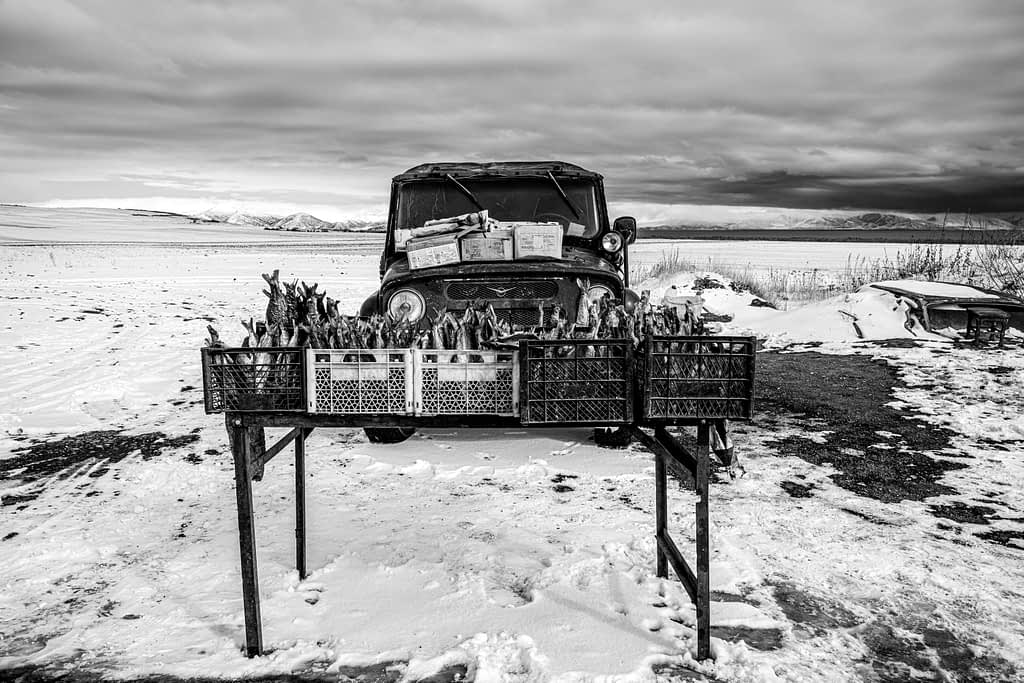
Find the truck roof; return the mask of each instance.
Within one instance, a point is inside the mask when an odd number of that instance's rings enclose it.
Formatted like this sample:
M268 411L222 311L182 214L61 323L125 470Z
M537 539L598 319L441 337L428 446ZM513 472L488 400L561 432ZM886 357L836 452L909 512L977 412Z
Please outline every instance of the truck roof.
M449 162L420 164L392 178L394 182L435 177L444 177L447 173L456 178L514 176L535 176L550 173L563 177L574 177L601 180L602 176L595 172L589 171L577 165L560 161L510 161L506 162Z

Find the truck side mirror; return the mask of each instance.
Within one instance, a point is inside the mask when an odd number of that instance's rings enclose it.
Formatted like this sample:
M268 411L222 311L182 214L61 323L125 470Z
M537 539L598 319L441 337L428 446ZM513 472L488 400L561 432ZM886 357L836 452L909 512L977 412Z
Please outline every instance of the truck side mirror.
M637 234L637 229L636 218L629 216L623 216L615 219L613 223L613 229L622 234L627 244L631 244L635 241Z

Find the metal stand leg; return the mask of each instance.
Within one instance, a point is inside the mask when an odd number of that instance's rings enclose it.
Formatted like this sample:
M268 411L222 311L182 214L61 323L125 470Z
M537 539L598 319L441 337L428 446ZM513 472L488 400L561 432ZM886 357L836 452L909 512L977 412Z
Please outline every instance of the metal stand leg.
M242 586L245 623L246 645L246 656L253 657L262 654L262 636L254 526L253 504L248 453L250 447L249 432L240 419L229 417L229 429L234 465L238 520Z
M655 466L656 502L656 540L667 536L667 483L666 464L661 454L654 452ZM668 560L661 546L661 542L656 542L656 575L660 578L668 578Z
M305 496L305 439L308 434L307 430L303 430L295 439L295 477L296 495L295 499L296 513L296 566L300 580L307 578L306 553L306 519Z
M712 425L706 420L701 420L697 431L698 449L695 456L687 451L664 426L656 428L653 437L638 428L632 433L655 455L657 576L666 579L670 565L696 607L697 621L697 655L700 660L710 659L710 580L709 487ZM672 539L668 529L667 482L667 466L671 458L674 465L687 470L693 478L697 498L696 506L696 572L691 568Z
M698 426L697 478L696 529L696 567L697 587L696 604L697 626L697 660L704 660L710 657L710 554L709 531L709 480L710 458L710 426L704 421Z

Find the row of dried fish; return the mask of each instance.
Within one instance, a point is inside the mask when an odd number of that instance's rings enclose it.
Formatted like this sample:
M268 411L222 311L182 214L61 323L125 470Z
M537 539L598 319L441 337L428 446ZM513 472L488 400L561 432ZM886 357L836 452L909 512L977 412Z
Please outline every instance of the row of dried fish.
M343 315L338 311L338 302L317 287L300 281L282 282L276 269L272 274L262 274L269 287L263 291L268 297L265 322L242 321L246 334L239 346L244 348L301 347L345 349L411 348L444 350L501 349L513 348L523 339L570 340L605 339L629 339L636 345L647 335L682 335L700 333L700 320L688 308L681 311L674 306L651 304L649 292L644 292L639 302L628 311L623 303L607 296L597 299L586 297L590 282L579 280L580 296L574 316L557 304L549 310L540 305L536 324L514 326L487 301L476 301L459 311L437 310L420 322L376 314L366 317ZM216 330L210 327L209 346L226 347Z

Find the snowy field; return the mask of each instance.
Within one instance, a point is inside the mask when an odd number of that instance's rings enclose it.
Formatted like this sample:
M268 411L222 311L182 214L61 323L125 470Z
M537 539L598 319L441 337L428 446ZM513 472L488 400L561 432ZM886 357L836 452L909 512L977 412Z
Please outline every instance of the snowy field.
M314 677L365 676L382 680L467 677L482 681L709 679L735 681L1024 680L1024 454L1024 349L977 350L920 334L914 344L876 345L872 339L909 338L901 305L887 294L867 291L786 312L746 306L750 299L724 289L706 292L709 309L735 315L725 332L755 333L772 349L832 358L884 359L899 379L885 409L951 436L928 461L957 464L936 483L938 494L924 499L884 500L845 484L838 464L814 463L780 443L826 446L842 426L777 412L733 427L743 476L719 475L711 491L713 662L693 662L695 612L680 584L654 577L654 460L641 449L598 450L586 430L428 430L397 446L372 445L356 430L318 430L308 442L309 579L300 582L293 568L294 518L291 458L281 454L254 487L266 657L245 659L232 469L222 418L203 413L198 353L211 321L228 340L242 339L238 319L263 316L260 273L280 267L283 276L318 282L350 312L376 287L379 237L330 235L325 248L310 248L322 238L201 225L174 245L163 228L93 219L101 233L59 220L52 245L6 217L0 226L0 357L5 389L0 396L0 679L6 670L123 678L159 675L239 678L293 672ZM867 446L841 455L895 462L909 447L892 427L867 432ZM670 491L670 524L685 553L692 553L694 496L683 489ZM812 264L844 264L852 244L824 244ZM766 259L761 244L719 243L737 258ZM693 281L685 276L653 284L656 293ZM856 340L848 314L857 315L869 340ZM640 244L636 253L660 259L659 245ZM955 520L935 510L967 511Z

